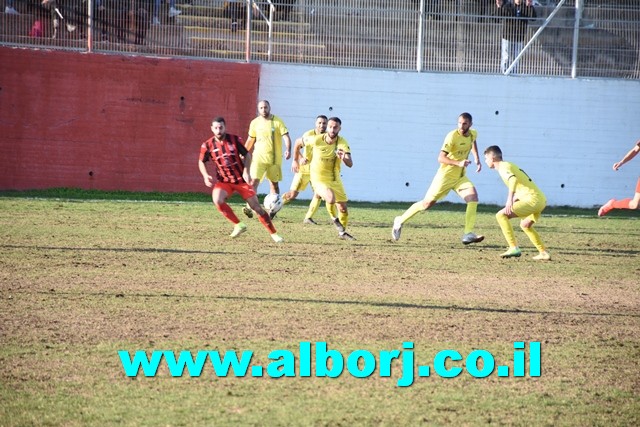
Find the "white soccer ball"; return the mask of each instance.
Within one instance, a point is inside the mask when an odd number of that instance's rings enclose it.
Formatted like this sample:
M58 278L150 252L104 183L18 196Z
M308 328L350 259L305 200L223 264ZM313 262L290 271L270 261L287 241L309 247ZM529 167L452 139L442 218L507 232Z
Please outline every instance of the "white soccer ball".
M263 201L263 205L266 210L272 214L277 213L283 206L283 201L280 195L271 193L266 195Z

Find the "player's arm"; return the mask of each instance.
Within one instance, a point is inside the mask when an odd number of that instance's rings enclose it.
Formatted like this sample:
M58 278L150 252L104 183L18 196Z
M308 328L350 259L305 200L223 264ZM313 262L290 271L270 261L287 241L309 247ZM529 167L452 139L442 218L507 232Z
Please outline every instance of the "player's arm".
M251 152L252 154L256 139L257 138L250 136L249 135L245 144L245 148L250 152Z
M298 138L295 142L294 148L293 151L293 157L292 164L291 168L292 172L297 173L299 172L299 167L301 154L301 150L304 145L304 141L303 138Z
M252 159L252 155L250 151L242 143L241 139L235 143L237 149L239 154L243 160L243 167L244 165L243 174L243 178L247 183L251 183L250 167Z
M291 152L292 142L289 133L285 133L282 137L285 143L285 151L284 156L285 154L285 159L287 160L291 158Z
M618 170L621 166L634 158L640 151L640 140L638 140L633 148L618 162L613 164L613 170Z
M336 152L337 157L341 159L344 164L348 167L352 167L353 165L353 161L351 155L352 154L343 150L345 149L338 149Z
M510 216L513 212L513 206L516 186L517 184L517 179L515 175L511 175L508 179L508 194L505 206L505 213Z
M212 187L216 182L216 178L215 178L211 175L209 173L206 166L204 161L200 159L199 158L198 163L199 170L204 180L205 185L208 187Z
M209 161L211 157L208 148L208 143L206 142L201 145L201 148L198 160L198 167L201 174L204 180L205 185L208 187L212 187L216 183L217 177L214 178L208 171L205 163Z
M438 158L438 162L442 164L462 167L466 167L467 165L471 163L468 159L461 160L459 161L451 159L447 157L449 153L445 151L440 151L439 157Z
M252 160L252 155L251 153L247 151L247 153L243 155L243 161L244 165L243 176L244 180L248 183L251 183L252 179L250 173L250 167Z
M474 158L474 161L477 167L476 172L480 172L482 168L481 163L480 156L479 158L477 147L477 143L475 139L472 144L472 146L471 151Z

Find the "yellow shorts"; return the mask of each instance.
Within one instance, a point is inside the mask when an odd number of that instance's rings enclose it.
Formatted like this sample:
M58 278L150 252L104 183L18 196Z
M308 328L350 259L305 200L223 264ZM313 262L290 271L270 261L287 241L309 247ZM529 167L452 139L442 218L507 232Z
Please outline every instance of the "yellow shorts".
M314 182L313 186L316 193L323 196L326 190L331 190L334 194L336 203L343 203L349 201L345 191L342 181L340 180L325 182Z
M251 163L250 172L252 179L257 179L261 182L266 178L272 182L278 182L282 180L282 168L280 164L272 164L255 161Z
M301 192L305 190L310 183L310 174L295 173L290 189L292 191Z
M513 204L512 211L520 218L525 219L529 219L535 223L539 221L542 212L546 206L546 199L532 198L530 199L522 200L518 200Z
M474 186L466 175L460 176L455 176L440 174L436 174L429 188L426 193L425 200L432 200L437 201L445 197L451 190L455 190L458 193L466 189L473 188Z

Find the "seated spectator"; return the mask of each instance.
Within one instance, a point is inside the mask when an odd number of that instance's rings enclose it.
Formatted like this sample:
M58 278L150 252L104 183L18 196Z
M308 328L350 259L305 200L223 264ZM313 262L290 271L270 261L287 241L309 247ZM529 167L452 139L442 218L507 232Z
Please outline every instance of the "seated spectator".
M153 19L153 25L160 25L159 15L159 11L161 0L155 0L154 4ZM174 18L182 13L182 11L175 8L175 0L170 0L170 7L168 15L169 18Z
M18 15L19 15L19 13L14 7L14 0L7 0L5 10L5 14Z

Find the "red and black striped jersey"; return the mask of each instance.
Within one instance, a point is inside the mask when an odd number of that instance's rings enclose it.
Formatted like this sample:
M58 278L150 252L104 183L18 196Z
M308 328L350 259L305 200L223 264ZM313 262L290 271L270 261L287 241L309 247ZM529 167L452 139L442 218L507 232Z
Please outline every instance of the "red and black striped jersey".
M216 168L217 180L221 182L236 184L246 183L243 177L244 163L243 158L248 152L245 147L242 140L239 136L227 133L222 141L218 141L213 137L202 143L200 153L199 159L204 162L212 160Z

